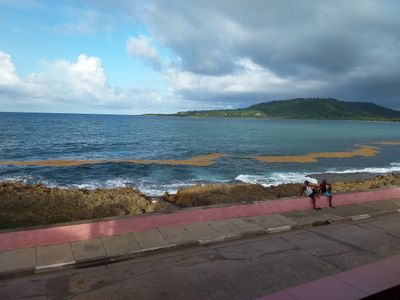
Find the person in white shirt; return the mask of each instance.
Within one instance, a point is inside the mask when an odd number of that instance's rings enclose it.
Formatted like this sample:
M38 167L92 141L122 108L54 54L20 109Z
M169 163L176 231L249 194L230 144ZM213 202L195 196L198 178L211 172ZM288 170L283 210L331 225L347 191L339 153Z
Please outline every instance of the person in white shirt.
M300 196L303 194L304 191L305 196L309 197L312 199L313 209L318 210L322 209L321 208L316 206L316 202L318 187L312 186L309 181L306 180L301 191Z

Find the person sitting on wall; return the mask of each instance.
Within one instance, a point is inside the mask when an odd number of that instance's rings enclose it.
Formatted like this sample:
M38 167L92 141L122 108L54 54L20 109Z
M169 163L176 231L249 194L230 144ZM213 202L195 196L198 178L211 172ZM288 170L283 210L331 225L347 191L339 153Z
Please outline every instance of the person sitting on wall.
M330 208L334 208L334 206L332 204L332 184L328 184L326 180L325 179L320 183L319 188L319 193L322 195L327 197L329 201L329 206Z
M318 188L314 186L311 185L309 181L306 180L301 191L300 196L303 194L304 191L305 196L310 197L312 200L313 209L318 210L322 209L321 208L316 206L316 200L318 193Z

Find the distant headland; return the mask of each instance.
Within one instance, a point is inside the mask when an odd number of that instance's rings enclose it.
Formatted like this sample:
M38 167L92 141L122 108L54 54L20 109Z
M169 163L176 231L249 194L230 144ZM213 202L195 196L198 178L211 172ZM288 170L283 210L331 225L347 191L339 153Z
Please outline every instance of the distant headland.
M278 119L315 119L320 120L324 119L329 120L355 120L378 121L400 121L400 111L395 110L383 107L373 103L365 102L352 102L342 101L331 98L298 98L286 100L277 100L269 102L265 102L253 105L246 108L234 109L210 110L199 110L179 112L174 114L145 114L148 116L164 116L187 117L204 117L241 118L255 118Z

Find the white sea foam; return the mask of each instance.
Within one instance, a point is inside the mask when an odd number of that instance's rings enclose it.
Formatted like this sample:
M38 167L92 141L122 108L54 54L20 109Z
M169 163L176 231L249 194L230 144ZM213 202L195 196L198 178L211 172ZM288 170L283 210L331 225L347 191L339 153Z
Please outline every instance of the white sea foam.
M369 168L351 169L340 170L336 169L330 169L325 172L326 173L341 174L364 173L371 173L382 174L394 172L400 172L400 163L396 162L392 162L389 167L371 167Z
M160 196L166 191L171 194L175 193L181 188L188 187L200 184L211 183L224 183L231 182L231 180L221 180L208 178L206 181L199 178L190 180L179 180L167 182L162 182L155 180L139 179L134 179L123 177L106 180L91 180L80 183L63 185L54 181L46 180L41 177L36 177L29 175L23 175L21 176L0 176L0 181L15 181L30 184L41 183L48 187L71 188L77 188L93 190L93 189L102 188L113 189L111 188L130 187L135 188L147 195L152 196ZM276 185L290 183L301 183L307 180L313 183L317 183L317 180L309 176L303 172L277 172L268 174L261 175L240 174L234 179L245 183L260 184L266 187ZM400 162L392 162L388 167L379 167L352 169L329 169L317 173L348 174L362 173L383 174L394 172L400 172Z
M239 175L234 179L245 183L260 184L266 187L275 185L291 183L301 183L307 180L313 183L317 183L316 179L309 177L304 173L294 172L290 172L284 173L277 172L266 175L249 175L243 174Z
M201 180L185 180L183 181L175 181L167 183L161 183L153 181L147 181L139 183L136 188L145 194L151 196L159 196L164 194L165 191L171 194L175 194L179 189L192 186L205 184L205 181ZM214 180L210 181L207 181L207 183L224 183L231 182L228 180Z
M313 183L318 183L317 180L304 173L296 172L290 172L284 173L276 172L271 174L261 175L249 175L243 174L239 175L234 179L245 183L260 184L266 187L274 185L284 184L291 183L301 183L307 180ZM337 169L329 169L320 173L345 174L367 173L376 174L385 174L393 172L400 172L400 163L396 162L392 162L389 167L373 167L369 168L349 169L345 169L341 170Z
M41 177L37 177L29 175L19 175L15 176L0 176L0 181L3 182L17 182L29 185L33 184L37 184L39 183L44 185L45 186L50 187L54 187L58 186L54 183L50 181L46 180Z
M34 182L34 178L32 176L28 175L23 175L21 176L11 176L3 177L5 176L0 177L0 180L6 182L21 182L25 184L29 184L33 182Z
M161 183L160 181L142 180L134 180L126 178L116 178L114 179L105 181L97 180L88 181L83 183L77 184L71 184L58 187L65 188L75 188L86 189L91 190L99 188L104 188L108 189L124 187L128 187L135 188L145 194L149 196L160 196L167 192L171 194L176 193L178 189L193 186L198 184L202 184L206 181L196 180L190 180L176 181ZM218 180L214 180L211 182L217 182L221 183L230 181Z
M145 194L151 196L160 196L167 192L171 194L173 194L177 192L180 188L193 186L197 184L195 183L181 181L183 182L176 182L161 184L154 182L141 183L137 185L137 189L144 193Z
M98 180L94 180L86 182L79 184L71 184L64 187L69 188L74 188L87 189L91 190L99 188L108 188L108 189L125 187L130 186L131 181L129 179L123 178L117 178L113 179L104 181Z

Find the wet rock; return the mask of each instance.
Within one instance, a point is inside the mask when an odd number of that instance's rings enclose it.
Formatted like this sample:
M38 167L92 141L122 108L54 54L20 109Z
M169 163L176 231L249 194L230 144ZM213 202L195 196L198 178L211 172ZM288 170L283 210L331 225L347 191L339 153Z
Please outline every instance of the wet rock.
M284 197L298 196L302 188L302 184L284 184L276 186L264 187L257 184L229 184L215 185L212 184L208 185L199 185L192 187L180 189L175 195L164 196L164 200L175 204L181 207L206 206L216 204L250 202L266 200L277 200ZM363 191L376 188L396 186L400 186L400 173L394 173L386 176L380 175L368 179L357 181L333 182L333 192L344 192Z
M143 213L151 204L150 198L134 189L128 188L106 189L87 190L83 189L70 189L48 188L41 184L33 185L27 185L19 183L11 183L0 183L0 228L21 226L42 225L60 222L76 221L86 219L107 217Z

